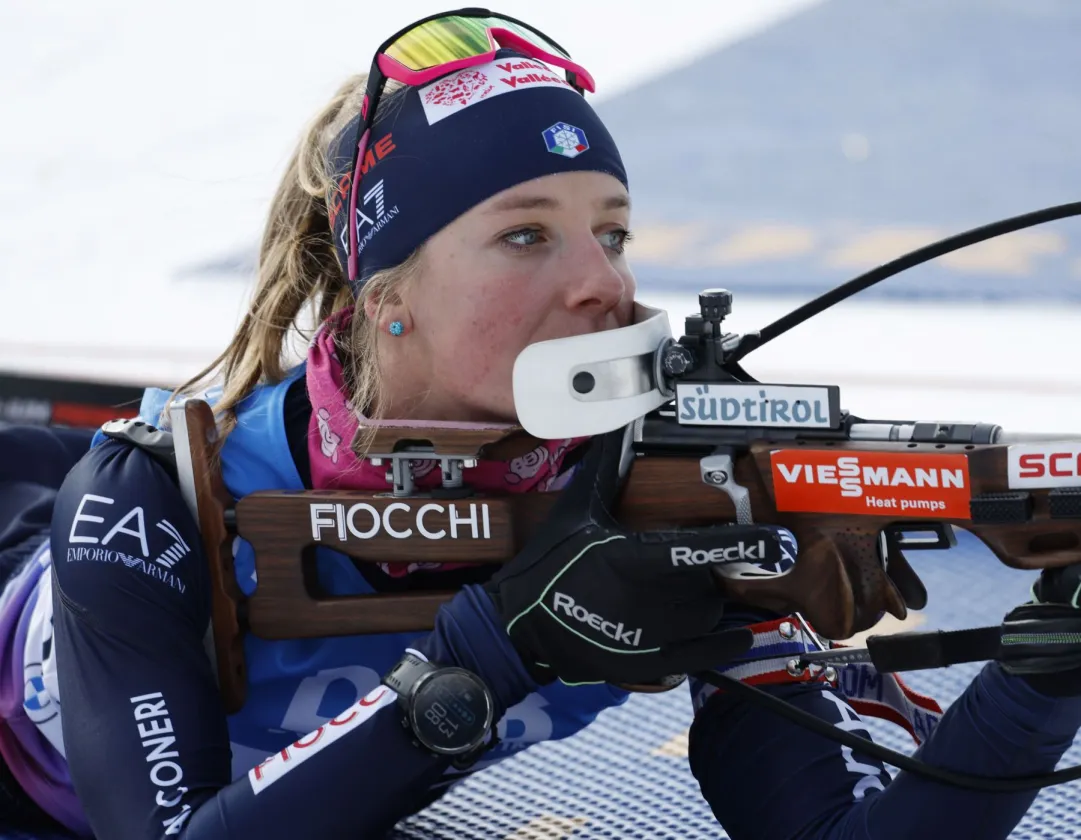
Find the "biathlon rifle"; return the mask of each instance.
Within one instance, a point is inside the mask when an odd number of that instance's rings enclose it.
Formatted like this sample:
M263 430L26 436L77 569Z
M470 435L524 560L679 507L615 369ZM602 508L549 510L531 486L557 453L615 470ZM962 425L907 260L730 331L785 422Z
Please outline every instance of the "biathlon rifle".
M798 561L784 572L702 556L673 557L673 562L711 563L722 593L741 603L803 617L828 642L871 629L885 612L901 619L927 605L926 590L904 552L951 548L959 527L977 536L1004 565L1038 571L1081 562L1081 435L1007 432L996 424L869 419L844 410L837 385L759 383L740 364L748 354L814 315L887 277L960 248L1033 225L1081 214L1081 201L1011 218L928 245L839 286L756 332L738 336L722 329L734 300L727 290L704 290L678 341L671 333L665 312L638 304L635 323L626 328L532 344L520 353L514 368L514 397L520 425L463 430L379 425L364 457L387 470L388 491L261 491L234 500L224 486L217 460L215 421L209 404L195 398L174 404L170 417L182 492L197 518L212 574L214 648L223 697L230 712L244 703L246 681L242 640L248 631L267 640L429 630L439 607L455 593L436 590L335 597L319 591L314 570L316 548L332 549L362 563L503 563L512 559L544 520L559 492L496 496L474 492L463 484L463 473L482 458L530 458L540 440L588 436L625 429L616 520L638 532L756 521L789 528L799 541ZM870 635L866 649L825 647L795 665L808 668L832 662L872 661L882 673L1044 653L1050 656L1077 649L1078 627L1026 626L1024 640L1009 650L1005 625L966 631ZM1015 791L1081 777L1076 768L1044 776L988 780L940 771L817 720L756 688L712 672L702 677L728 690L742 691L806 726L899 765L963 786ZM254 547L257 586L245 597L235 581L232 545L238 535ZM411 465L437 461L443 486L423 493L415 489Z

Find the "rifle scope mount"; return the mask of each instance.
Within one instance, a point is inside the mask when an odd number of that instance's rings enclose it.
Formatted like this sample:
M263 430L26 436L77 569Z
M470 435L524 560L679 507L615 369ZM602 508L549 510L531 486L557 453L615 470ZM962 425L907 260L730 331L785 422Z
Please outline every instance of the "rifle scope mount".
M657 350L654 369L657 388L667 397L675 394L675 382L745 382L756 381L735 364L732 355L741 345L746 336L723 332L723 320L732 313L734 296L731 291L721 288L709 288L698 294L699 312L686 316L683 336L678 340L668 339Z

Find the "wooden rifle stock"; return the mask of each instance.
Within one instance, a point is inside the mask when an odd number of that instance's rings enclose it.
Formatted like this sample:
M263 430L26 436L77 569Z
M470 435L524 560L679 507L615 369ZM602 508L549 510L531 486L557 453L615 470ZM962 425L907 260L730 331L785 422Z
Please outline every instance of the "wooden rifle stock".
M194 491L195 499L187 501L195 506L203 549L209 565L211 593L211 614L213 650L217 666L219 688L229 715L243 707L246 696L247 676L243 646L245 598L236 578L233 560L233 542L235 535L233 524L233 499L226 488L221 474L217 431L212 411L206 401L189 399L181 406L184 422L174 433L177 446L185 446L190 454L190 483L183 481L184 458L177 458L183 492L186 485Z

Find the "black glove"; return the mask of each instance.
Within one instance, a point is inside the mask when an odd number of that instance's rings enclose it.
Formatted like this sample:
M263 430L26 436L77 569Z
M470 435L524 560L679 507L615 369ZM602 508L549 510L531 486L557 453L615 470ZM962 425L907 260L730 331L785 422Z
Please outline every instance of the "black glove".
M511 641L534 678L543 683L558 678L565 682L655 683L671 677L715 667L748 650L754 638L747 628L717 631L725 604L713 572L729 577L775 577L794 568L796 548L791 532L770 526L736 525L633 534L620 527L609 512L618 490L618 468L622 447L622 430L594 439L572 482L563 492L537 537L485 584L508 630Z
M1062 628L1052 650L1047 644L1041 646L1033 645L1028 656L1009 655L1003 658L1002 665L1005 670L1023 677L1034 689L1047 696L1060 697L1081 695L1081 609L1078 604L1081 593L1081 563L1043 570L1032 586L1032 602L1015 608L1006 617L1006 622L1015 624L1010 633L1024 632L1024 622L1034 620L1059 622ZM1002 650L1007 651L1011 647L1004 644Z

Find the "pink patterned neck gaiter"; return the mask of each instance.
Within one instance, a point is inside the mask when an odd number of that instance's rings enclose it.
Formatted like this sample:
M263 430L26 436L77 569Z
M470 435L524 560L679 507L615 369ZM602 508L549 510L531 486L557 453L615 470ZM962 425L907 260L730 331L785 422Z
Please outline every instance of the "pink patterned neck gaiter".
M321 326L311 344L307 357L306 382L312 411L308 434L308 445L313 489L337 489L367 491L386 491L393 486L387 479L387 466L377 467L357 457L351 445L361 421L374 425L390 424L367 420L348 400L335 337L348 333L354 309L349 307L334 314ZM514 493L555 491L563 488L571 473L561 474L561 465L568 450L584 442L587 437L542 442L528 453L510 460L480 460L475 467L462 470L463 484L478 491L495 495ZM509 431L515 428L514 424L412 420L392 421L392 425L425 428L492 429ZM421 492L441 486L441 472L438 459L411 462L416 489ZM413 564L379 564L388 575L399 577L417 569L452 569L470 564L417 563Z

